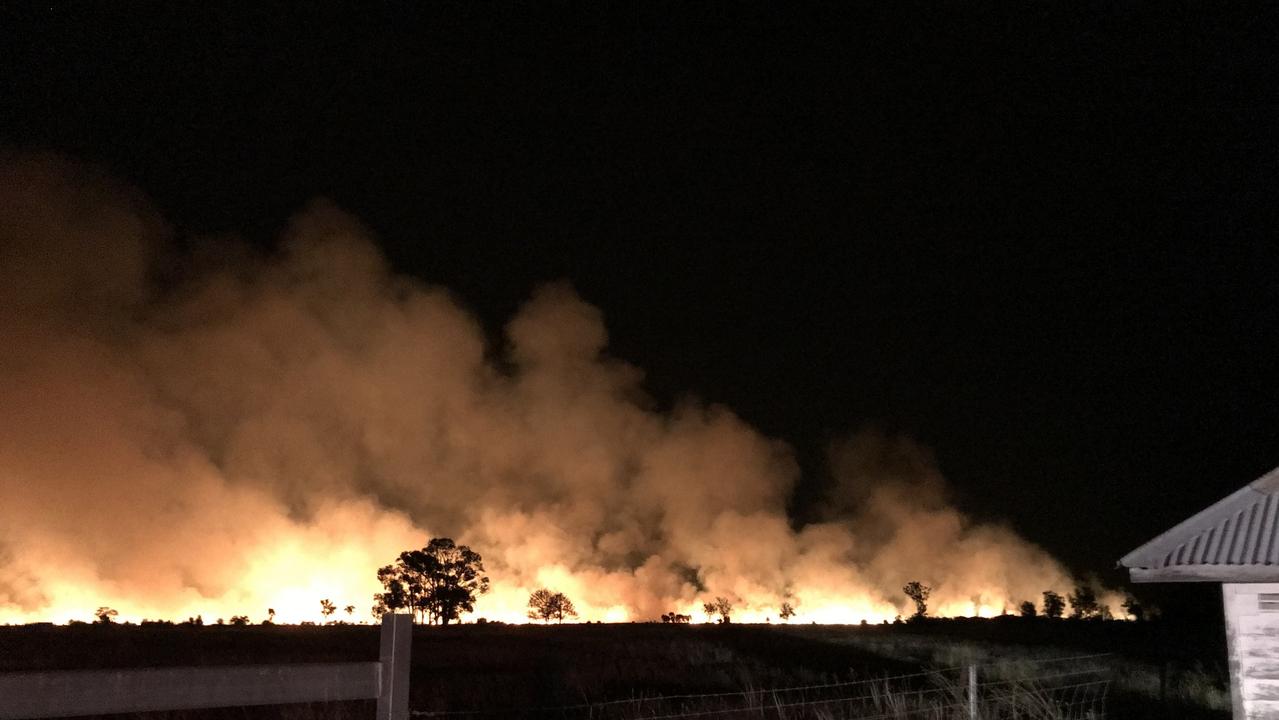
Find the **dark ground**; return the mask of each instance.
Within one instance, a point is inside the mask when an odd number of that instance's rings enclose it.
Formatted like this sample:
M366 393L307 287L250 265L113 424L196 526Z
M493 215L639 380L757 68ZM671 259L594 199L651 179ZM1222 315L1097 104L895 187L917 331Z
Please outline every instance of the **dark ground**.
M513 717L526 710L640 697L800 686L896 675L965 664L1113 652L1101 662L1113 676L1107 718L1226 718L1229 714L1200 707L1200 685L1218 694L1225 681L1223 636L1161 627L1160 623L1027 620L1009 617L995 620L945 620L889 626L662 625L658 624L531 626L477 625L417 629L414 640L411 709L450 712L484 710L484 716ZM286 626L214 627L210 626L0 626L0 671L375 660L378 654L378 628L370 626L290 627ZM152 714L137 717L178 719L339 718L372 716L372 702ZM1160 705L1157 691L1160 662L1166 664L1168 704ZM587 717L577 710L552 712L553 717Z

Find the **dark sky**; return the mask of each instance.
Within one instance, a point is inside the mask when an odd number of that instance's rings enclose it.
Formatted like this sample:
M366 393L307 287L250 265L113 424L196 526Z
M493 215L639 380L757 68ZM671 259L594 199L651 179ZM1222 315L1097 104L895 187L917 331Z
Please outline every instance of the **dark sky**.
M1279 185L1277 14L1206 3L1033 2L995 12L996 3L895 2L691 11L681 3L639 2L629 9L540 12L502 3L382 3L357 11L192 11L186 3L158 4L144 16L123 17L92 4L0 10L0 143L56 150L106 167L150 194L181 235L234 231L264 244L308 198L325 194L375 228L396 269L452 288L494 333L537 283L566 277L607 315L612 353L647 369L650 392L663 404L688 394L729 405L756 426L795 445L810 476L799 503L820 484L824 443L864 424L908 433L933 447L962 507L984 518L1004 518L1080 570L1105 570L1134 546L1279 463L1276 195Z

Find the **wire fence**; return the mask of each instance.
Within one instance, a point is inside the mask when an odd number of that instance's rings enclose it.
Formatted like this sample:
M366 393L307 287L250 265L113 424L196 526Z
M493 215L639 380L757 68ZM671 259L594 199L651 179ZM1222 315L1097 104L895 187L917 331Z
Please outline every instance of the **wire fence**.
M913 673L829 683L698 694L644 696L556 706L453 710L415 710L409 713L417 718L516 718L530 720L675 720L684 718L782 720L1103 720L1112 672L1109 654L1093 654L1032 661L1016 661L944 668Z

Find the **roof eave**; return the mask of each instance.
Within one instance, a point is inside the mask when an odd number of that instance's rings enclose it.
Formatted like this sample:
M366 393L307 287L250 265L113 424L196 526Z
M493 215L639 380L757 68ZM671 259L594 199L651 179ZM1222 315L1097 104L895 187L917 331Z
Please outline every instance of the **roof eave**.
M1194 536L1215 525L1220 512L1224 507L1247 501L1248 496L1263 495L1262 491L1254 488L1252 483L1238 490L1123 556L1119 561L1120 565L1133 569L1146 568L1160 564L1166 556L1184 542L1187 536Z
M1132 567L1129 571L1132 582L1137 583L1172 582L1202 582L1247 583L1279 582L1279 566L1273 565L1190 565L1155 568Z

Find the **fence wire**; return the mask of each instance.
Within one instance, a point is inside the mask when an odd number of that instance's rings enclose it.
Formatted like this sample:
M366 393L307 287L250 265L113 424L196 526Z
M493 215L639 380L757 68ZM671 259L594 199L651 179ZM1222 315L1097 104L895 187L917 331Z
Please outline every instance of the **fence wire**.
M1023 660L959 667L841 682L699 694L657 695L544 707L511 707L495 709L415 710L410 715L422 718L517 718L531 720L676 720L682 718L784 720L1104 720L1111 672L1107 654L1091 654L1031 661ZM975 668L977 676L976 696L969 696L969 671Z

